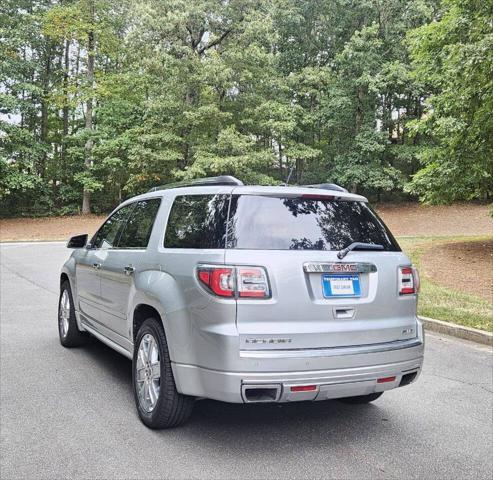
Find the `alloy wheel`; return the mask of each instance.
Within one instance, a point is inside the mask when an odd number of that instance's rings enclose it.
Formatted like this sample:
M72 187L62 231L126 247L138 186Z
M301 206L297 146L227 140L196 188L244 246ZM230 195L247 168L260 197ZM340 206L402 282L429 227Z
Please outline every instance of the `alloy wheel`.
M139 346L136 367L136 381L137 391L140 407L147 413L152 412L156 405L159 398L160 386L160 359L158 345L155 339L151 334L147 333L142 338Z
M70 298L67 290L65 289L62 294L60 301L59 314L59 320L60 330L62 337L66 337L68 333L69 328L70 310L71 307L70 302Z

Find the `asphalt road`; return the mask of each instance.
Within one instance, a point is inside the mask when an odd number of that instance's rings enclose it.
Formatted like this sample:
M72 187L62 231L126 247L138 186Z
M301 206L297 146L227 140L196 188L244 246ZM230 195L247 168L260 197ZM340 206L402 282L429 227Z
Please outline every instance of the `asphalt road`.
M131 363L95 340L83 348L66 350L58 342L56 318L59 268L69 253L61 244L0 245L1 273L0 298L1 436L1 478L243 478L427 478L490 478L493 468L492 387L492 354L489 348L450 338L428 334L424 372L416 384L387 393L372 405L348 406L335 401L282 405L233 405L205 400L197 402L191 421L181 428L159 432L149 430L140 423L135 411L131 385Z

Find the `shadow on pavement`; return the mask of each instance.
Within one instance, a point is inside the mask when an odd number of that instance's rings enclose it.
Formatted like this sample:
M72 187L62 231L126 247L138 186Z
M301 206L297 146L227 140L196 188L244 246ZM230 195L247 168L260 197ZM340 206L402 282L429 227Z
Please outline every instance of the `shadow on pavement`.
M352 406L332 400L317 402L301 402L282 404L232 404L211 400L197 400L190 420L184 425L175 429L160 431L144 430L158 439L162 437L186 444L200 442L201 448L210 449L212 455L220 451L234 453L240 450L244 453L250 452L260 456L275 454L276 450L307 448L322 448L330 443L331 449L348 447L348 442L356 440L356 444L380 435L384 435L390 426L384 409L380 408L378 400L375 404ZM132 378L131 361L111 349L92 337L82 349L101 368L132 392ZM134 415L138 422L134 409L129 414ZM297 441L293 443L293 436L297 436Z

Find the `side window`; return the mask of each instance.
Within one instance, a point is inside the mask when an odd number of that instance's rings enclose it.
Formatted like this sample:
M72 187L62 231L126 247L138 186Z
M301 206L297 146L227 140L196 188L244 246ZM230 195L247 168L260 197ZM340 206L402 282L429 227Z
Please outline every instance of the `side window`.
M165 235L164 244L165 248L189 248L212 249L225 248L226 226L230 195L185 195L176 197L170 212Z
M120 248L126 248L145 249L148 244L152 229L161 201L160 199L151 199L149 200L139 201L130 215L122 232L117 247Z
M109 218L106 221L100 228L93 238L91 243L94 248L108 249L115 248L122 227L127 217L134 207L134 203L123 207L118 210Z

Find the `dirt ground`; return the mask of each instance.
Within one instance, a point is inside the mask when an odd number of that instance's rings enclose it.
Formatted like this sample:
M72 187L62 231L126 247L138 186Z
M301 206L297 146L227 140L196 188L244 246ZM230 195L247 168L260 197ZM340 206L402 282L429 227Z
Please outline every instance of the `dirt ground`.
M59 240L68 240L71 236L82 233L93 234L104 220L105 216L99 216L91 215L89 216L78 216L35 218L24 218L0 219L0 242L11 241Z
M424 252L421 258L421 274L426 276L439 285L481 297L493 302L493 240L485 241L463 242L433 245Z
M399 204L397 205L379 205L377 210L391 230L395 236L428 236L451 235L455 236L466 235L484 235L493 234L493 221L490 215L488 206L471 204L459 204L448 206L424 206L416 204ZM65 217L0 219L0 241L57 240L65 240L71 236L80 233L94 233L105 217L92 215L87 217L79 216L69 216Z
M456 236L493 235L493 221L487 205L465 204L457 204L446 206L426 206L415 204L402 204L398 205L381 205L376 208L379 214L395 236Z

